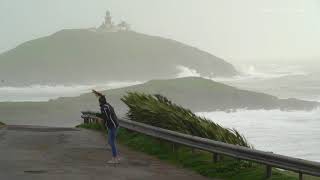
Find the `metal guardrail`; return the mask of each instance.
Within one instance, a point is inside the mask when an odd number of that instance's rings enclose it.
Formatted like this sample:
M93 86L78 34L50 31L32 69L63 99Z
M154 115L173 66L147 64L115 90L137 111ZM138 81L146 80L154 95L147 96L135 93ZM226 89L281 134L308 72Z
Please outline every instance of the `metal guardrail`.
M266 178L270 178L272 174L272 167L293 171L299 173L299 179L302 180L303 178L303 174L306 174L320 177L320 163L281 155L248 148L244 147L211 140L210 139L202 138L172 131L156 127L133 121L120 119L120 126L124 128L144 134L154 137L190 147L214 153L215 157L220 154L232 157L243 160L246 160L266 165L267 174ZM85 116L94 119L98 116L91 115L87 115Z

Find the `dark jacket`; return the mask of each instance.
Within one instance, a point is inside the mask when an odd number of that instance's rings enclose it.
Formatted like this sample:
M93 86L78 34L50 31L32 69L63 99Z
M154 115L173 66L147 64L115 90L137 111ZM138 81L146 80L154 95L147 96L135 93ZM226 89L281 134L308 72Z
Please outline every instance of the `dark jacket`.
M101 104L100 109L102 114L102 118L103 118L105 122L105 126L109 129L111 128L115 128L119 127L118 119L115 112L113 107L108 103L106 103L102 105Z

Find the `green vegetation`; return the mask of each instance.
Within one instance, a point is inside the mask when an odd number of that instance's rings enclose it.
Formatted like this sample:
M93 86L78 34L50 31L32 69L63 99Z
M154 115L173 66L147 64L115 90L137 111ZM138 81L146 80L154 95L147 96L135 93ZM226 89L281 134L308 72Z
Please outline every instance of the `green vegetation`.
M135 150L143 152L174 164L177 166L189 169L194 171L204 176L215 178L219 178L227 180L261 180L265 179L265 166L247 162L243 161L236 160L232 158L227 157L223 157L222 160L217 163L212 163L212 154L206 152L200 151L196 151L193 153L191 149L186 147L180 146L175 153L172 150L172 143L162 141L142 134L121 129L118 135L119 142ZM294 180L298 179L296 175L294 176L284 174L279 171L274 169L273 172L272 180Z
M207 177L218 178L226 180L265 180L265 166L244 161L240 161L229 157L223 156L221 161L214 163L212 161L212 156L210 153L198 150L193 150L187 147L179 146L174 153L171 142L164 141L139 133L120 128L118 135L118 139L119 143L124 145L133 150L143 152L180 167L189 169ZM297 174L289 172L273 169L273 175L271 180L297 180ZM89 124L85 125L83 124L77 127L98 130L104 130L100 125ZM306 180L319 180L318 178L307 176Z
M4 123L0 122L0 127L6 125Z
M317 177L309 175L303 175L303 180L320 180L320 177ZM295 176L293 177L297 176L297 173L290 171L286 171L282 172L282 173L289 176Z
M250 147L249 143L246 140L239 132L234 129L226 129L211 121L197 116L189 110L177 105L173 103L165 97L161 95L153 95L155 96L135 92L131 92L122 98L122 100L129 108L127 115L131 120L140 122L154 126L196 136L210 139L227 143L232 144L248 147Z

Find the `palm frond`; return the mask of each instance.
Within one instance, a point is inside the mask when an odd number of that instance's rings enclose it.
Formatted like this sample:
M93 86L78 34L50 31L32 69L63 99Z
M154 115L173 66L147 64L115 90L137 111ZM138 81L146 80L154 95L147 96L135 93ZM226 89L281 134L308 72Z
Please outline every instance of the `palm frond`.
M133 92L128 92L121 100L130 108L126 116L131 120L148 124L154 126L175 131L183 133L201 137L223 142L252 148L244 136L234 129L228 129L221 126L212 121L202 117L196 115L188 109L186 109L180 106L175 104L166 97L159 94L153 95L141 93Z

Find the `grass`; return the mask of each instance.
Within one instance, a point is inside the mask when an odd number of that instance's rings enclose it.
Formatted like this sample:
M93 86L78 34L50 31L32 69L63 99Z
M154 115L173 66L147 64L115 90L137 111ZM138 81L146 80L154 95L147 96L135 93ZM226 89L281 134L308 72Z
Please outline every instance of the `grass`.
M173 150L172 143L161 140L139 133L120 128L118 135L118 141L119 143L128 147L133 150L145 153L156 157L159 159L172 164L178 167L185 168L207 177L228 180L265 180L265 166L260 164L250 163L246 161L240 161L233 158L224 156L221 161L214 163L212 161L212 154L198 150L193 151L189 148L184 146L179 146L174 153ZM278 169L273 169L273 174L271 180L298 180L298 174L293 172L276 170ZM96 124L83 124L76 127L83 128L92 129L100 131L104 131L103 126ZM310 176L303 176L307 180L320 180L319 178Z
M0 123L0 127L3 126L5 126L5 124L1 122Z
M177 165L175 166L186 168L194 171L204 176L214 178L218 178L228 180L261 180L265 179L265 166L247 162L248 161L241 161L228 157L223 157L223 159L217 163L212 163L212 154L207 152L197 150L193 153L191 149L180 145L176 152L173 152L172 147L172 143L163 141L155 138L138 133L129 131L124 129L119 130L118 138L119 142L129 147L134 150L139 151L155 156L160 159L171 163ZM294 180L299 179L291 175L287 175L275 169L274 168L273 173L272 180Z
M320 180L320 177L318 177L307 175L303 175L303 180ZM297 176L297 173L289 171L284 171L283 173L290 176Z

